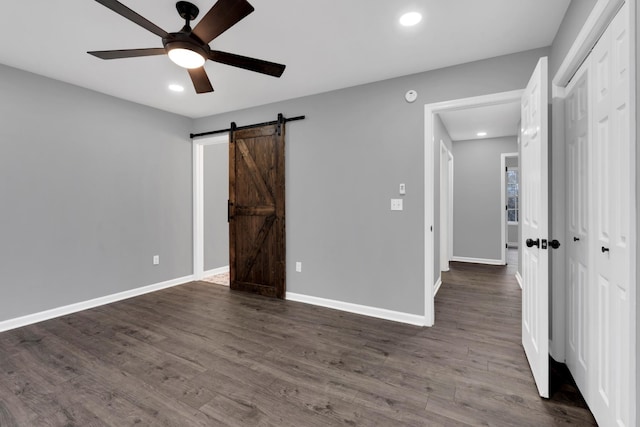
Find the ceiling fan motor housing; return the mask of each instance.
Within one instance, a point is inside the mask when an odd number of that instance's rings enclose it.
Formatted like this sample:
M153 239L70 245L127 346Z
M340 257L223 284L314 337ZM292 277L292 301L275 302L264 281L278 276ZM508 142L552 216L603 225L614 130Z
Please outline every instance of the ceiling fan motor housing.
M170 50L179 48L191 50L199 54L204 58L208 58L210 50L209 46L201 41L194 35L190 33L179 32L177 33L170 33L168 37L162 39L163 45L168 53Z

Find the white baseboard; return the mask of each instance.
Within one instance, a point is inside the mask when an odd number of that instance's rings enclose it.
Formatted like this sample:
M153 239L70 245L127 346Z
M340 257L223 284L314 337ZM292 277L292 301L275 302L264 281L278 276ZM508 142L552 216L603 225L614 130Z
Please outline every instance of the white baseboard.
M203 272L203 277L209 277L220 274L227 273L230 271L228 266L229 265L217 268L206 271Z
M442 284L442 277L440 276L437 280L435 284L434 285L434 297L436 296Z
M0 321L0 332L9 330L51 319L96 307L156 291L190 282L193 280L193 274L179 278L170 280L163 282L129 290L68 305L4 321Z
M478 258L462 257L454 256L451 261L470 263L482 264L493 265L505 265L505 264L502 260L496 259L486 259Z
M523 280L521 275L519 271L517 271L515 277L517 282L521 290L523 287Z
M420 326L425 326L425 317L418 315L395 311L334 300L294 293L286 292L286 300L300 302L343 311L388 320Z

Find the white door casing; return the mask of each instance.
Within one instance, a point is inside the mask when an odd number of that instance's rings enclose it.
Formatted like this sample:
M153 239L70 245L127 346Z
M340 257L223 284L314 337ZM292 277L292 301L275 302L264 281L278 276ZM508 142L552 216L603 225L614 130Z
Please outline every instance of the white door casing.
M449 244L450 240L450 219L451 215L450 210L451 203L450 202L451 197L450 190L451 187L449 182L450 178L450 162L449 164L450 153L442 140L440 142L440 271L449 271L450 251Z
M548 296L549 292L549 254L546 244L548 237L548 69L547 58L543 57L539 60L522 97L521 110L522 137L521 176L522 181L521 202L522 242L537 242L537 246L523 245L523 257L522 274L523 280L522 303L522 341L540 396L549 398L549 334L548 330L549 320Z
M589 336L593 328L593 322L589 315L589 267L591 263L589 257L590 236L591 232L589 209L589 181L590 141L589 123L591 124L589 102L589 62L586 61L567 88L568 93L565 102L566 184L566 234L565 238L567 267L566 272L566 324L567 328L565 352L567 364L578 386L584 392L588 389L591 361L589 350Z

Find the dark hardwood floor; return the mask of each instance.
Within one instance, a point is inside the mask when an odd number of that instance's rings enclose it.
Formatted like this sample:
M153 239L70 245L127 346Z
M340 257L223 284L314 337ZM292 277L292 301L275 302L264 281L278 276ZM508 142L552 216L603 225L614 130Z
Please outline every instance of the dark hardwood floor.
M442 426L475 425L515 426L596 425L571 382L558 383L550 400L539 399L520 344L520 291L513 277L514 268L452 263L437 298L436 327L421 328L301 304L237 293L210 283L196 282L0 334L0 426L118 426L141 425L200 426Z

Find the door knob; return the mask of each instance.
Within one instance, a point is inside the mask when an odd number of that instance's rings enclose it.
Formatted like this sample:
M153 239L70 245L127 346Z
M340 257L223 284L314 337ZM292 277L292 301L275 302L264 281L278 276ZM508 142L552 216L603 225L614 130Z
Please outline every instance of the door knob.
M609 248L602 246L601 249L602 253L609 252L610 250Z
M580 240L581 239L577 237L573 237L573 241L575 242Z
M531 247L535 246L539 248L540 246L540 239L536 239L534 240L529 238L529 239L526 240L526 243L527 247L531 248Z
M548 244L554 249L558 249L561 245L559 241L555 239L554 239Z

